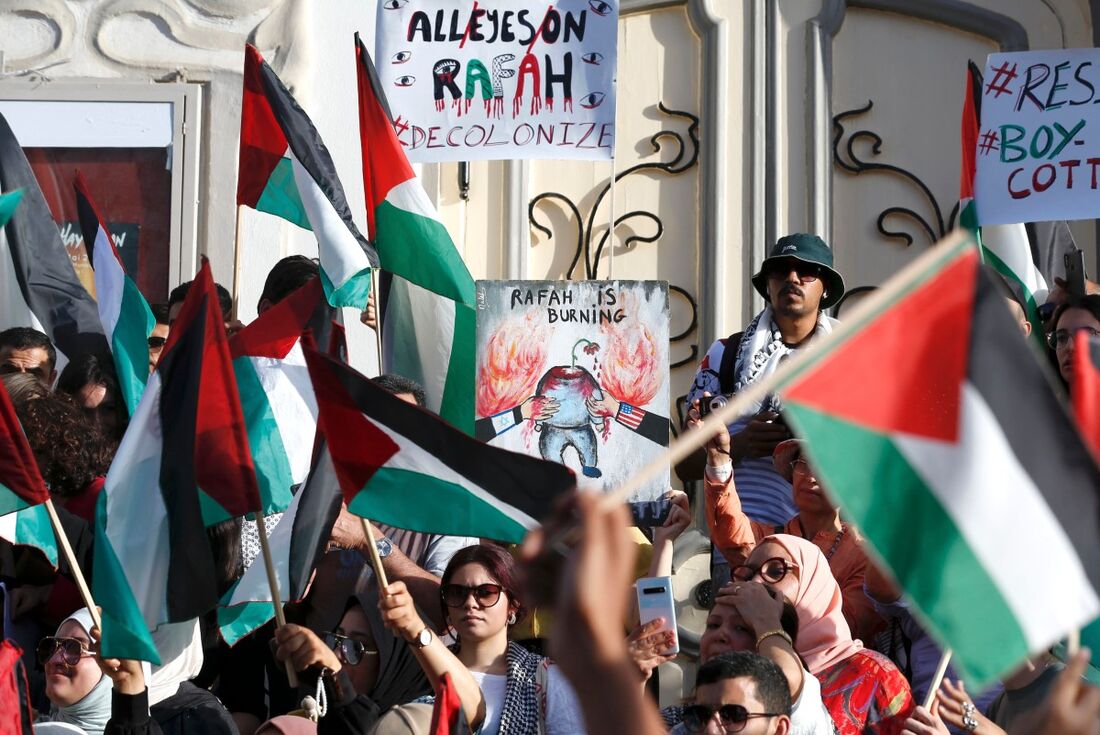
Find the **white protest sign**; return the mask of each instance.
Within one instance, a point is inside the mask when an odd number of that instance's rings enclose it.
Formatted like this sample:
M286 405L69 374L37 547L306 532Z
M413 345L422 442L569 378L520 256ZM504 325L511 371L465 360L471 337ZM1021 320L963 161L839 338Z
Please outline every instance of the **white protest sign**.
M1100 217L1100 189L1098 185L1100 153L1100 48L991 54L987 60L980 99L980 122L976 152L975 200L980 224L984 225Z
M501 159L611 159L614 150L615 74L619 0L380 0L377 13L376 66L389 103L397 136L411 162L426 162Z

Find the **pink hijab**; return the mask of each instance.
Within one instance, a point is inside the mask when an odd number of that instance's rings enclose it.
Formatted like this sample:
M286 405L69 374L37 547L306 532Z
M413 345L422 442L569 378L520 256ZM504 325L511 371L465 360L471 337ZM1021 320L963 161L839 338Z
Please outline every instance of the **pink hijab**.
M799 624L796 649L805 662L811 673L815 675L832 665L848 658L864 647L860 640L853 640L849 626L842 613L842 593L821 550L813 543L793 535L777 534L762 539L758 545L770 541L782 546L798 567L798 588L792 601L798 614Z

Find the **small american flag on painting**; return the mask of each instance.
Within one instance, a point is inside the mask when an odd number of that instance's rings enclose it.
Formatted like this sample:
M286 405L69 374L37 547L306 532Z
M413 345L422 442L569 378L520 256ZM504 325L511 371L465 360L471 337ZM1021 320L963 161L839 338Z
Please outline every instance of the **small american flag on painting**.
M636 431L646 415L645 410L623 403L620 406L619 411L616 417L618 421Z

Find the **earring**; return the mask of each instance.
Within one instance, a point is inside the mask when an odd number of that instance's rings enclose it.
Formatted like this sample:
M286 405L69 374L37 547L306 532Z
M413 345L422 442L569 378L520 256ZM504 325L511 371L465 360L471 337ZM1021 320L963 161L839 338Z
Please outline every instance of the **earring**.
M507 621L507 625L514 625L517 621L517 617L515 612L510 612Z

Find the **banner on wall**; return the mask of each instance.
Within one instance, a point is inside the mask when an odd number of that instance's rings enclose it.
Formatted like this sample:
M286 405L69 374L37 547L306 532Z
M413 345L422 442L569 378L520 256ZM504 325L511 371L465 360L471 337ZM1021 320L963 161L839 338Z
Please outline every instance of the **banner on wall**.
M669 307L666 281L507 281L481 280L476 283L477 324L476 437L497 446L562 463L574 470L581 485L611 491L666 449L669 439ZM668 491L668 471L637 494L633 500L654 500Z
M979 127L976 149L975 201L981 225L1100 218L1100 48L990 54L986 63L980 100Z
M533 0L521 3L510 0L384 0L377 5L376 64L399 140L411 162L426 162L510 159L611 159L614 151L618 0Z

